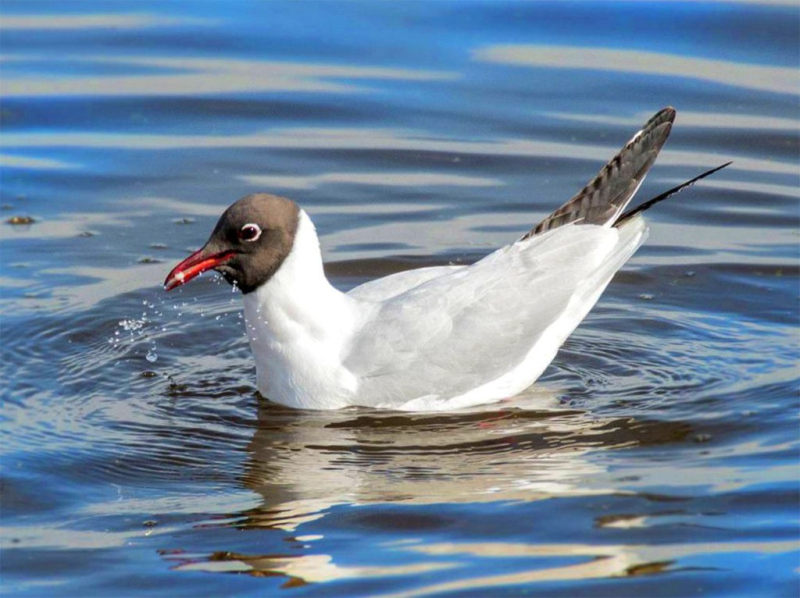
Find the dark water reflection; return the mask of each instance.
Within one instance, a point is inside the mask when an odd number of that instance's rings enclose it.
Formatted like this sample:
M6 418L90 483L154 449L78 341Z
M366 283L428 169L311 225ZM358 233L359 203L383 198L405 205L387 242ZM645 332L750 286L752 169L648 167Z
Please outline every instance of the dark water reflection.
M798 12L791 2L283 3L37 3L5 1L0 12L3 69L0 75L0 218L33 217L29 225L0 225L2 424L0 565L2 594L27 596L187 595L492 596L536 593L548 596L796 595L798 567L799 267ZM298 199L318 225L331 279L342 289L406 268L473 261L517 236L577 190L650 113L668 103L678 107L677 128L642 192L649 196L732 158L734 165L653 212L650 240L621 273L533 390L498 405L457 413L297 412L273 405L255 392L253 363L242 330L240 298L211 276L166 296L159 286L170 265L202 242L224 205L246 193L267 189Z

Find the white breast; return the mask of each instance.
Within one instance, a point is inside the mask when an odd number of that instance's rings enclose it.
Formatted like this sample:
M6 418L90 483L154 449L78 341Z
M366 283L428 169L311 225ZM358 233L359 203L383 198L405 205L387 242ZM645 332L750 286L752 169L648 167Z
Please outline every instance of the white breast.
M364 305L333 288L324 277L319 246L313 223L301 210L293 248L274 276L255 291L244 296L244 310L247 333L256 361L258 387L260 392L272 400L297 408L331 409L353 404L358 381L342 366L342 357L361 319L369 316L369 304Z

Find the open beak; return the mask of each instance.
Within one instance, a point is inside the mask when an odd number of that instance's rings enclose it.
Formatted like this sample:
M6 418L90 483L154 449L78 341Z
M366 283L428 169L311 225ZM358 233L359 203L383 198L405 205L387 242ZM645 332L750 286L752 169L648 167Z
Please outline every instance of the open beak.
M207 270L215 268L231 259L236 253L229 250L216 253L211 253L206 246L195 252L175 266L168 275L164 283L165 290L169 291L188 282Z

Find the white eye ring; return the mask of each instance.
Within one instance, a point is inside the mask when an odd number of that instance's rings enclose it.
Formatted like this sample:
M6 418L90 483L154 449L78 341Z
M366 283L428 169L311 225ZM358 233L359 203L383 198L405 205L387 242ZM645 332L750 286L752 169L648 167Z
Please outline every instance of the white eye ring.
M239 233L239 237L242 241L249 242L254 242L261 236L262 232L261 228L257 224L253 223L248 223L243 225ZM254 234L250 231L254 230L256 232ZM251 237L246 235L252 234L254 235Z

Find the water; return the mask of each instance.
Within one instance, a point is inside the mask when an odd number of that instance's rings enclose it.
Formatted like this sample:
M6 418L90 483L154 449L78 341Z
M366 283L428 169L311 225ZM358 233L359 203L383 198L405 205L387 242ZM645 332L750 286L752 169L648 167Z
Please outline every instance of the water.
M33 217L33 224L2 225L2 594L25 596L445 596L549 595L554 596L798 595L798 188L798 10L791 2L314 3L6 2L2 5L2 219ZM679 108L677 127L639 197L646 198L729 159L734 165L651 212L652 235L533 389L507 403L456 414L404 414L356 409L333 413L293 412L258 397L237 294L210 274L167 296L160 286L169 267L203 242L223 208L244 194L264 189L296 198L316 220L332 280L343 288L412 266L470 262L521 234L580 188L649 115L666 104Z

